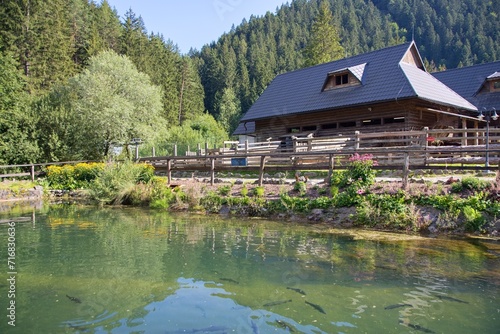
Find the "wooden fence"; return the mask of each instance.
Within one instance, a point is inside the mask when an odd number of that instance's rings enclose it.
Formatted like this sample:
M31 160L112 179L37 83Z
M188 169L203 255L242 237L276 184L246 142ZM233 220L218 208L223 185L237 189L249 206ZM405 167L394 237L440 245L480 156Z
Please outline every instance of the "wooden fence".
M174 155L158 157L153 156L140 158L139 161L151 163L159 173L166 173L170 182L173 171L209 171L213 184L215 171L259 171L259 181L262 185L264 171L275 171L326 170L331 172L335 169L345 168L352 154L371 154L378 163L378 169L403 170L406 176L410 168L415 169L444 169L489 170L494 165L500 166L500 129L493 128L487 133L482 129L449 129L368 133L357 132L349 136L340 136L312 138L308 137L301 138L291 137L287 140L269 141L254 143L247 142L226 141L223 146L210 149L206 143L203 149L199 144L195 153L189 151L183 156ZM78 162L61 162L57 163L0 166L0 179L7 177L30 177L33 181L46 165L63 164L74 164ZM1 170L12 170L13 168L22 169L22 172L1 174Z

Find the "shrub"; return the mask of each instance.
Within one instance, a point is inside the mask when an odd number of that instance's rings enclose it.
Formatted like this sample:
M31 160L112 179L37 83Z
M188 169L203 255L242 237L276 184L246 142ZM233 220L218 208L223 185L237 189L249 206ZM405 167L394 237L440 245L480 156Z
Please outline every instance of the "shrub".
M92 162L94 163L77 163L74 167L74 176L75 180L88 183L92 181L97 178L104 168L105 164L103 163L98 163Z
M294 184L294 190L299 192L300 195L303 196L306 194L307 190L307 186L305 182L301 181L296 181Z
M416 230L420 228L419 223L419 215L414 204L407 204L404 197L399 194L395 195L370 195L366 197L357 208L357 222L369 226L373 226L378 225L388 227L394 227L399 229Z
M463 191L464 190L476 191L477 192L487 190L491 184L488 182L475 177L469 176L464 178L460 181L453 184L452 183L451 191L455 193L458 193Z
M154 177L151 182L151 186L152 188L150 201L149 206L154 209L165 209L169 208L173 201L175 197L174 193L171 188L167 186L165 180L159 177Z
M142 163L140 164L135 164L135 169L137 170L136 183L148 183L153 179L154 175L154 168L153 166L149 164Z
M472 232L480 230L482 226L486 223L486 221L481 212L474 208L470 206L465 206L462 210L463 215L465 219L465 227L466 231Z
M90 183L97 178L104 168L104 163L79 163L75 165L61 165L63 166L52 165L47 167L47 178L48 186L53 189L70 190L79 189L88 187Z
M336 186L332 185L330 188L330 195L333 199L334 198L338 195L339 191L339 188Z
M200 200L200 204L207 212L212 213L218 213L222 207L223 203L223 199L218 195L214 192L210 192Z
M360 155L356 152L349 160L349 165L345 173L344 178L341 183L342 185L347 186L354 186L359 189L366 188L374 184L375 178L375 172L372 167L377 165L378 163L373 159L373 155L369 154Z
M126 162L124 163L120 163L108 164L94 181L90 183L89 189L92 198L104 204L122 204L133 193L138 190L133 188L139 183L148 184L153 178L150 173L154 171L150 165L142 164L136 164L132 162ZM146 192L147 187L145 187L141 189ZM136 197L138 194L134 194Z
M258 197L264 197L265 193L265 188L261 186L258 186L253 189L253 196Z
M240 194L242 195L240 196L246 197L248 196L248 192L249 192L247 187L245 183L242 188Z
M370 186L375 182L375 172L372 167L378 165L371 154L360 155L356 152L349 160L349 164L346 170L342 172L333 172L331 179L331 194L335 199L335 206L346 207L355 205L361 203L361 196L367 194ZM345 190L339 194L339 188Z
M220 186L218 189L218 193L222 196L226 196L230 193L231 187L231 185L223 185L225 186Z

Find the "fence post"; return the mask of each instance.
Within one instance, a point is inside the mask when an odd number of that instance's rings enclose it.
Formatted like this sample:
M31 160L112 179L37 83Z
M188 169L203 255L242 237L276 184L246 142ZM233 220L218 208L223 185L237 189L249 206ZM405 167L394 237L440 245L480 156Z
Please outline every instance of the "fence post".
M201 155L201 145L199 142L197 145L197 151L196 155L199 156Z
M474 127L476 130L475 136L474 145L479 145L479 133L478 126L479 128L479 123L478 121L474 121Z
M172 178L171 163L171 159L167 159L167 175L168 179L167 184L170 185L171 183Z
M424 133L425 131L424 138L424 146L423 146L425 151L424 156L424 166L427 166L428 157L427 148L429 145L429 139L428 141L429 135L429 129L428 127L424 127Z
M408 182L409 170L410 160L409 153L407 152L404 153L403 170L402 187L405 191L406 190L408 186Z
M35 166L32 164L30 167L30 171L31 181L34 182L35 180Z
M249 147L249 143L248 140L249 139L245 140L245 154L248 154Z
M138 161L139 159L139 146L137 143L135 146L135 160Z
M205 156L209 155L208 154L208 142L205 142Z
M152 150L152 157L155 157L155 148L153 145Z
M327 184L331 186L331 180L333 175L334 163L334 156L331 152L329 155L329 164L328 177Z
M265 156L261 156L260 162L259 175L258 185L261 186L263 185L263 178L265 163Z
M174 154L172 155L177 156L177 144L174 144Z
M213 187L215 180L215 158L211 157L210 160L211 164L210 171L211 176L211 180L210 182Z
M360 139L359 137L360 131L355 131L355 150L359 150L360 146Z

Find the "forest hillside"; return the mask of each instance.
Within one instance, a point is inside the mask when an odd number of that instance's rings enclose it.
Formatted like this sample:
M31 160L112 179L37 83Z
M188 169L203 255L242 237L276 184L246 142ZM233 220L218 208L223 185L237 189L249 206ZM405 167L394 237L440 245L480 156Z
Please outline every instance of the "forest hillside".
M139 7L120 16L106 1L80 0L1 0L0 12L0 164L82 159L102 159L114 145L128 144L133 138L147 139L147 145L166 148L173 143L193 145L200 141L216 144L231 134L239 120L276 75L309 65L306 50L312 39L311 35L323 1L327 1L334 27L345 57L397 44L414 39L429 71L466 66L500 59L500 38L499 1L461 0L294 0L262 16L253 16L237 25L217 40L187 54L180 54L175 42L160 34L147 34L147 23L142 20Z

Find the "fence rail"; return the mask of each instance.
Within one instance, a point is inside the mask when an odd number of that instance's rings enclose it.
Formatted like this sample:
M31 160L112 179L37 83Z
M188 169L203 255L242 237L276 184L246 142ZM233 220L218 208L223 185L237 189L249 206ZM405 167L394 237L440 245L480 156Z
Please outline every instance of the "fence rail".
M445 129L367 133L356 132L352 135L313 138L309 136L299 138L291 136L285 140L270 140L255 143L247 142L227 141L220 147L209 148L207 143L203 147L199 143L195 152L187 150L183 156L178 156L174 145L173 155L158 157L154 156L141 158L137 161L152 163L158 173L166 173L170 183L172 171L210 171L212 184L215 171L234 171L241 170L258 171L261 184L264 171L311 170L327 170L331 173L334 169L345 168L349 159L354 153L363 154L371 154L378 163L378 169L401 169L406 176L410 168L417 169L444 169L449 168L469 170L489 170L495 165L500 166L500 129L492 128L488 133L483 129ZM13 177L30 177L33 181L36 176L42 173L43 168L49 165L74 164L88 161L74 161L53 163L0 166L0 178ZM14 168L22 172L11 172Z

